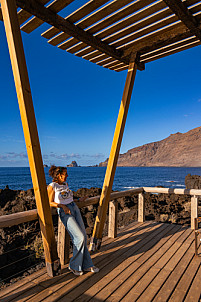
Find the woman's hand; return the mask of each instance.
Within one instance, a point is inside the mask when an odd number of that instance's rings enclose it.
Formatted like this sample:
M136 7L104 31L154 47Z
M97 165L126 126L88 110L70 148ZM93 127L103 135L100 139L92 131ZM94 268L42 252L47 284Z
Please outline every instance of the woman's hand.
M63 205L62 206L63 211L64 209L65 214L67 214L71 215L71 211L70 210L67 206Z

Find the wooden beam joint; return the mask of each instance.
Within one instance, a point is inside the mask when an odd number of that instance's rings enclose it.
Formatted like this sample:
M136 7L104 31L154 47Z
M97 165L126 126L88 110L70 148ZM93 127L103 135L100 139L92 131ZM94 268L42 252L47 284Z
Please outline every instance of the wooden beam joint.
M190 31L193 35L195 35L201 42L201 31L199 28L199 24L196 19L191 13L188 9L185 3L180 0L174 1L176 0L163 0L166 4L172 11L185 25Z

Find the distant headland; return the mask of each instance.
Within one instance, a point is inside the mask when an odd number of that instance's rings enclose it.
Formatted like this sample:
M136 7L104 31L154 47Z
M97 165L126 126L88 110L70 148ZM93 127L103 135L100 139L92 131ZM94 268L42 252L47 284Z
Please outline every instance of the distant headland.
M129 150L125 153L119 155L117 166L146 167L186 167L201 167L201 127L197 127L185 133L178 132L160 141L154 142L137 147ZM100 163L99 167L107 166L108 159L104 160L106 161Z

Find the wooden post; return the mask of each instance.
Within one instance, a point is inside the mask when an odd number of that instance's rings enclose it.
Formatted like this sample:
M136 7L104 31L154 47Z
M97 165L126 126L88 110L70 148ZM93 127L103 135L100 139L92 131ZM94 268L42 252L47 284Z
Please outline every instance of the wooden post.
M70 241L70 237L64 225L61 221L59 215L58 217L58 244L57 242L58 255L60 259L61 265L64 265L68 263L69 259Z
M195 218L198 218L198 197L194 195L194 196L191 197L191 229L195 229Z
M96 218L92 237L89 249L93 251L100 248L101 243L102 239L102 233L105 221L107 210L113 183L115 173L122 139L126 121L128 111L132 92L136 73L137 65L135 62L136 55L133 55L132 61L129 65L125 86L121 103L118 117L117 121L113 140L109 158L106 172L104 182L100 199L99 206Z
M25 139L29 162L38 213L42 235L44 248L47 271L50 276L56 275L60 270L60 263L58 258L53 226L47 192L46 183L38 135L34 111L26 63L20 29L18 21L16 4L15 0L1 0L1 5L3 17L7 39L10 55L16 89L23 128Z
M109 213L108 230L108 237L115 238L117 237L117 221L118 207L118 203L115 199L114 201L110 201L109 204Z
M139 193L138 198L138 222L144 222L145 220L145 208L144 195L143 193Z

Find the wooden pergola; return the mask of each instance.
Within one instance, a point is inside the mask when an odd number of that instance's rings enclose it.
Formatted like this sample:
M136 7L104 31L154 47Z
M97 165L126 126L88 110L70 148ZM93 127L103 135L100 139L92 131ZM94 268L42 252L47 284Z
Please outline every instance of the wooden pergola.
M195 0L104 0L90 0L66 17L62 17L58 14L75 0L56 0L52 1L42 0L0 0L1 5L0 12L0 18L4 23L13 71L20 111L29 161L44 246L47 271L50 276L57 274L60 268L47 192L41 152L30 87L20 29L29 34L45 22L50 25L49 29L42 33L42 37L46 38L50 44L104 67L118 72L128 70L125 86L121 103L103 187L91 242L90 249L94 250L101 246L102 233L111 192L127 115L137 69L143 70L146 63L181 51L201 44L201 1Z

